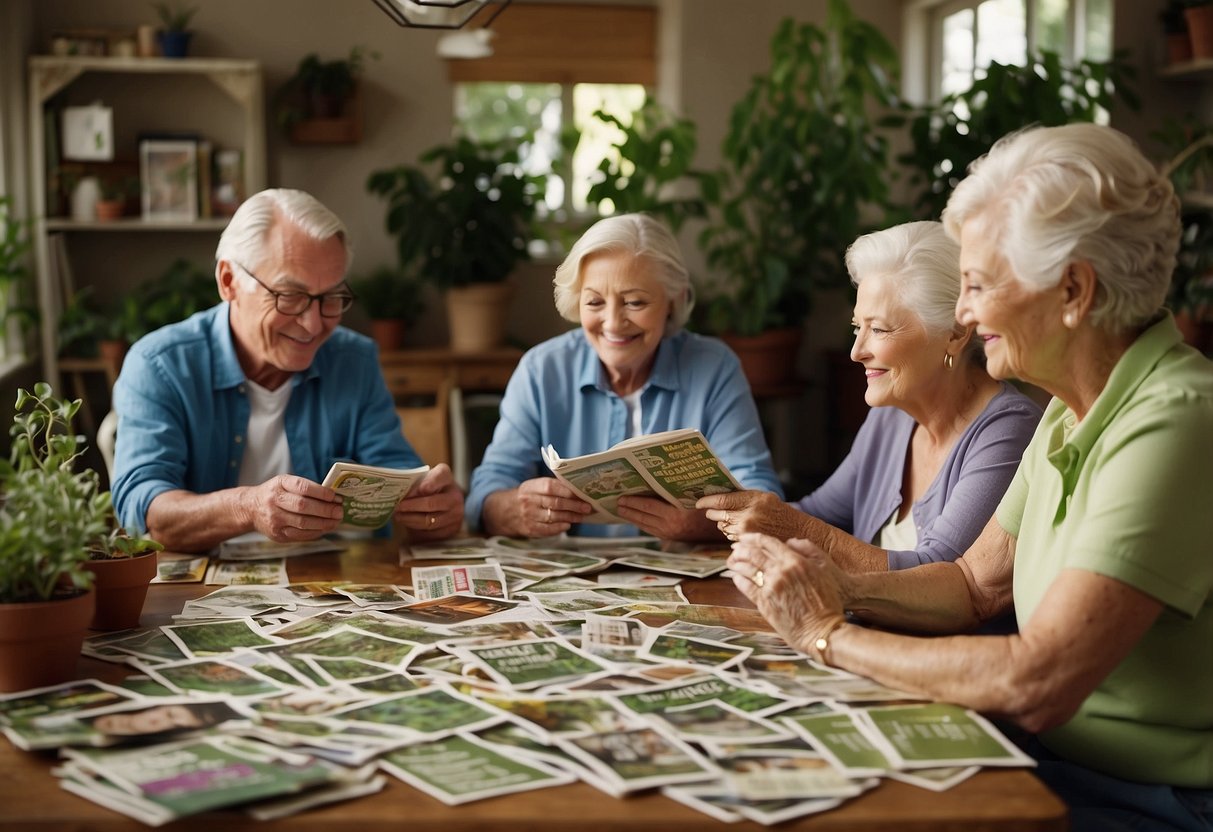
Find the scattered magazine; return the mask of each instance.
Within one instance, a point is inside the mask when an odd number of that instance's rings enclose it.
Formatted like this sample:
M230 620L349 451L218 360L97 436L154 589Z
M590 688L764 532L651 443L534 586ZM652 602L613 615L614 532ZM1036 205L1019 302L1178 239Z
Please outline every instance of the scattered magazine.
M205 581L206 585L251 585L286 586L289 582L284 560L278 558L273 560L263 560L244 562L213 562L207 571Z
M67 759L53 771L64 789L153 826L221 807L268 819L387 789L415 788L451 805L578 780L614 796L651 788L716 819L771 824L833 808L891 778L934 792L956 787L984 766L1033 765L991 724L963 707L916 701L908 694L817 663L787 646L754 609L688 603L679 582L616 580L622 558L699 573L724 562L718 557L594 547L583 551L528 542L473 547L501 563L412 564L412 586L344 581L224 586L187 603L169 625L91 636L82 647L86 655L135 669L117 685L90 680L0 696L0 729L18 748L60 750ZM221 563L235 575L279 568L281 560ZM605 569L598 582L567 573ZM504 598L505 584L526 589ZM522 580L517 569L540 575Z
M741 486L712 450L706 439L697 429L683 429L635 437L620 443L605 451L563 460L551 445L541 448L542 458L555 475L596 510L581 522L594 523L626 523L616 513L618 498L625 495L658 497L679 508L692 509L701 497L741 490Z
M423 601L455 594L468 594L487 597L508 598L505 576L500 565L496 564L495 565L412 567L411 577L415 598Z
M157 573L150 583L197 583L203 580L207 569L208 561L207 556L168 556L162 555L158 558Z
M334 489L343 499L344 518L343 527L350 528L377 529L387 524L400 501L429 470L429 466L407 469L384 468L339 461L333 464L321 485Z
M250 561L276 559L315 553L338 551L345 547L341 541L322 539L311 541L289 542L278 542L263 538L250 537L246 538L242 537L222 542L219 548L219 556L220 560L239 561Z

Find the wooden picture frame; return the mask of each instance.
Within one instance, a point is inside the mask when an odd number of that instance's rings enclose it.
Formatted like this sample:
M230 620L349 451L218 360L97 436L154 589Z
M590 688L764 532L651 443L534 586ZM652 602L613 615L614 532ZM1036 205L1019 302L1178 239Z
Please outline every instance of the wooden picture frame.
M140 144L140 171L143 220L155 222L192 222L198 220L198 179L197 142L189 140L167 140L145 139Z

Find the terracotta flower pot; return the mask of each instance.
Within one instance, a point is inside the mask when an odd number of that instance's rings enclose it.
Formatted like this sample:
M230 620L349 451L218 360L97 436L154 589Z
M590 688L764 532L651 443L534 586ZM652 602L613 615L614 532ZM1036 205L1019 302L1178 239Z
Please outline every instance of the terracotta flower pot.
M113 221L121 217L124 212L124 200L99 200L95 206L96 216L98 221Z
M766 331L756 336L742 336L726 333L720 337L738 356L741 361L743 371L756 395L761 391L789 384L795 379L795 367L803 332L799 327Z
M447 290L446 297L451 350L461 353L478 353L501 346L504 342L506 320L514 287L510 282L476 284Z
M95 593L90 591L64 600L10 604L0 604L0 692L11 692L57 684L74 678L83 639L94 611Z
M377 319L373 318L370 322L370 334L375 341L381 353L399 350L403 347L406 330L405 322L400 319Z
M88 627L95 630L118 630L138 627L143 606L151 579L155 576L157 560L155 552L132 557L103 560L90 560L85 568L94 575L94 590L96 597L95 612Z
M1190 38L1193 57L1197 59L1208 59L1213 58L1213 5L1205 5L1185 9L1184 13Z

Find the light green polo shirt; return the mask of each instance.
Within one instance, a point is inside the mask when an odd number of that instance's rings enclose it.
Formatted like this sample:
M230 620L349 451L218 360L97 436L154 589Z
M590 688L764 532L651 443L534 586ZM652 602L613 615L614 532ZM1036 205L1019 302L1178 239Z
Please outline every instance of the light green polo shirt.
M1087 417L1076 425L1074 414L1056 398L1050 403L998 512L999 525L1017 539L1014 569L1014 603L1021 626L1030 620L1050 585L1065 567L1088 570L1126 583L1166 604L1156 623L1067 723L1039 737L1058 756L1123 779L1188 787L1213 787L1213 362L1184 344L1170 314L1144 332L1119 361Z

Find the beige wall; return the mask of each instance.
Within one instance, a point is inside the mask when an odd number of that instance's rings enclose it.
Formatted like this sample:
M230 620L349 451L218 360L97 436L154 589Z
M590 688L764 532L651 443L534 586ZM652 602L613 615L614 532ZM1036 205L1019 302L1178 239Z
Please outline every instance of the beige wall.
M414 160L422 150L449 138L453 101L443 62L434 55L438 32L399 29L368 0L195 0L202 7L195 20L194 55L257 58L264 65L269 96L284 82L305 53L337 58L358 44L381 53L366 69L364 141L355 146L292 146L284 141L267 114L269 184L307 189L336 210L350 226L357 251L355 272L394 258L392 242L383 230L383 204L366 193L364 183L371 170ZM630 0L662 8L660 96L699 125L700 168L716 164L730 109L746 90L751 76L766 67L768 40L782 18L821 21L826 0ZM1200 85L1155 81L1150 70L1158 44L1156 15L1164 0L1117 0L1117 43L1143 62L1140 83L1148 108L1139 115L1122 115L1116 123L1143 141L1161 112L1179 112L1199 95L1207 111L1209 103ZM215 241L207 234L132 235L131 245L114 258L112 238L84 234L72 244L81 269L104 264L106 291L117 291L159 271L177 254L208 260ZM847 298L823 298L806 328L807 339L798 364L810 383L807 393L791 406L791 422L800 436L822 436L831 403L826 401L823 346L845 347L849 339ZM102 3L81 3L77 0L29 0L37 44L44 50L51 30L61 27L126 27L156 22L147 0L108 0ZM512 305L511 335L532 344L565 328L551 307L549 282L554 263L543 262L519 270L519 291ZM903 0L853 0L853 9L880 27L894 44L901 40ZM799 443L782 462L796 470L821 471L826 463L823 442ZM442 344L446 338L442 303L435 297L429 315L409 340L414 344ZM695 228L682 234L692 272L703 272L703 262L694 247ZM206 127L207 113L201 112L202 130L222 134L222 126Z

